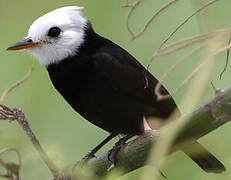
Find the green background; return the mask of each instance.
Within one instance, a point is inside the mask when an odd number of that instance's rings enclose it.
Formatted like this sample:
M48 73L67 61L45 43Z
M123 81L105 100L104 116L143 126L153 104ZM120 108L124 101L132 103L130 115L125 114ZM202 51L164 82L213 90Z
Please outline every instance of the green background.
M20 107L25 113L29 121L32 128L38 137L41 143L58 165L65 166L74 163L82 157L108 134L108 133L91 124L78 115L64 100L53 87L48 77L46 69L40 66L37 61L25 51L10 52L6 51L7 47L16 42L23 39L27 34L28 29L31 23L38 17L50 11L59 7L73 5L84 6L84 15L91 21L96 32L110 39L124 48L137 58L141 62L145 65L147 65L153 52L157 49L163 39L187 16L193 12L198 5L199 0L187 1L180 1L152 23L150 27L144 35L133 42L130 36L126 29L126 17L129 9L120 7L126 2L122 0L68 0L64 1L58 0L41 1L21 0L0 0L0 92L2 92L14 82L20 79L26 74L30 67L34 68L32 76L24 85L18 88L8 96L5 102L9 107ZM187 157L181 152L175 153L167 157L163 170L169 179L173 180L186 178L189 180L195 179L200 180L226 179L231 177L230 132L230 128L228 123L220 128L201 139L200 142L213 152L227 167L227 171L220 175L205 173ZM29 140L16 122L0 121L0 149L8 147L16 147L22 154L23 162L22 179L48 179L51 175L48 169L40 159ZM221 29L230 27L231 23L229 18L231 14L230 8L231 2L227 0L222 0L212 6L202 14L191 19L174 37L171 42L182 38L217 29ZM156 10L167 1L159 0L146 0L137 10L131 20L131 26L137 32L141 29L145 22L152 14ZM180 83L193 69L198 62L196 56L181 67L169 77L165 84L168 89L172 92ZM219 56L213 69L210 79L217 87L222 88L231 85L230 76L231 75L230 64L221 81L218 76L225 64L225 54ZM160 78L172 64L179 60L180 56L189 51L184 51L177 55L158 59L152 62L150 70L156 77ZM204 94L198 103L198 105L205 103L215 95L208 80L206 87L207 87ZM137 179L142 176L142 172L144 168L140 169L118 179ZM184 96L187 91L186 87L174 97L177 103L181 102ZM119 139L117 138L99 152L102 153L108 149ZM10 154L7 158L14 159ZM184 106L179 108L184 112ZM195 98L192 93L192 98Z

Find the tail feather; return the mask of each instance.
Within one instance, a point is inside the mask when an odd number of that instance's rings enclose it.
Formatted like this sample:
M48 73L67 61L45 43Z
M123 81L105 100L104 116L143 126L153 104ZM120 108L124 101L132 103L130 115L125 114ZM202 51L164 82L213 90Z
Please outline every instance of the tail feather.
M201 168L205 171L209 173L221 173L225 171L225 166L213 155L205 149L202 145L197 142L193 142L192 144L188 144L182 148L182 149L186 155L187 155Z

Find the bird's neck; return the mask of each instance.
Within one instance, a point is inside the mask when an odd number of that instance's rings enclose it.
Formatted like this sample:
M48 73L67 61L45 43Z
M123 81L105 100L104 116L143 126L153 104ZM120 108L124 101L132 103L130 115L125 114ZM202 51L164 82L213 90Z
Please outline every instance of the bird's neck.
M50 64L47 68L51 80L56 89L65 97L66 94L71 92L65 92L65 89L73 89L73 83L74 83L76 87L75 91L77 90L81 91L81 87L77 87L80 83L82 87L86 81L87 82L88 77L91 76L92 66L92 62L90 57L89 56L90 54L94 54L94 52L97 52L98 48L104 46L106 39L103 38L99 35L95 33L90 24L86 27L85 32L84 41L73 56L70 56L57 63ZM78 94L78 92L73 92L73 93ZM62 87L67 87L65 88Z
M90 54L94 54L96 52L102 47L109 43L109 44L112 42L107 39L101 36L94 31L90 23L88 22L85 28L84 39L83 43L77 49L75 54L64 59L56 63L51 64L47 66L47 67L49 74L53 74L56 76L62 76L62 72L66 70L64 69L70 69L71 67L75 67L75 71L79 70L77 69L82 69L85 64L91 62L86 62L89 60L89 56Z

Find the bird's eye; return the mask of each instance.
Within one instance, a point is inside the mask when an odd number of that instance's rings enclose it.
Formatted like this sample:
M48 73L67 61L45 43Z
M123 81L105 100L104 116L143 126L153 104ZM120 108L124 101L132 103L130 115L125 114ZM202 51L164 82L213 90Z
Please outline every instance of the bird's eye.
M48 36L53 37L58 37L60 35L61 31L62 30L58 27L54 27L50 28L48 32Z

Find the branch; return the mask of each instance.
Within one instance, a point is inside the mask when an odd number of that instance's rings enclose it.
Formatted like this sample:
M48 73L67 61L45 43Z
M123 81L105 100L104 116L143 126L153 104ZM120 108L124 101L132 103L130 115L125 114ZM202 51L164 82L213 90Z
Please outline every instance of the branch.
M32 69L30 69L26 76L22 79L18 81L5 90L0 98L0 120L8 120L12 121L16 120L25 132L30 139L35 148L39 154L41 158L47 166L55 178L57 180L61 179L63 180L68 178L63 174L62 170L57 167L53 161L49 158L47 154L42 147L38 139L35 135L30 127L28 122L27 119L22 111L18 108L14 108L12 109L2 104L11 91L23 84L31 75L32 71ZM1 175L0 173L0 176L13 179L13 175L10 170L7 175ZM0 161L0 164L8 170L8 169L12 167L5 166L7 165L2 161ZM20 161L20 165L17 172L19 172L19 170L21 166L21 159ZM17 175L19 174L15 173L13 174ZM17 179L20 176L16 176ZM11 150L10 148L8 151ZM0 154L2 153L1 151Z
M135 10L143 1L139 0L133 5L129 5L127 1L127 4L123 7L126 7L131 8L128 14L126 21L126 26L128 31L132 37L132 40L134 40L143 35L147 29L157 16L164 12L166 10L172 5L176 3L179 0L172 0L169 2L160 7L160 9L159 9L148 19L143 28L139 33L135 34L131 29L129 23L130 19L133 14Z
M221 48L217 50L211 55L209 56L193 70L183 81L173 92L171 95L162 95L160 92L161 82L162 84L164 79L165 80L168 75L174 70L175 70L178 65L182 63L181 62L185 60L185 57L187 58L187 54L186 56L170 69L170 72L168 72L164 75L163 79L160 80L156 86L154 90L158 100L168 99L170 98L182 89L183 86L187 83L193 78L194 78L199 71L204 67L210 63L211 63L211 60L215 60L215 57L226 51L230 52L229 51L230 47L231 49L231 45L229 42L229 45ZM189 58L193 52L194 54L194 51L193 51L189 54ZM200 48L199 46L198 51ZM201 47L203 47L202 45Z
M225 90L217 93L213 100L186 116L183 117L179 120L185 122L186 119L188 123L183 127L177 135L171 148L169 152L170 153L174 152L179 149L183 144L183 142L194 141L214 130L227 122L231 120L231 86ZM155 145L160 135L160 132L156 131L151 132L153 133L148 133L141 136L125 145L121 150L118 155L119 161L115 169L119 169L120 174L116 173L116 175L121 175L132 171L146 165L145 163L152 146L156 146ZM87 165L91 167L94 170L95 174L101 177L107 174L109 172L107 170L111 165L107 158L107 153L106 153L90 160ZM80 167L77 165L73 172L78 172Z
M5 99L12 90L13 90L22 84L27 80L28 80L32 73L32 70L34 69L31 68L23 79L20 80L15 83L3 92L2 96L0 98L0 104L4 104L3 103Z
M220 0L212 0L206 3L206 4L202 6L194 12L189 16L181 23L173 30L170 34L161 44L157 50L152 56L152 59L158 54L161 49L166 43L166 42L170 40L173 35L185 24L194 16L200 12L205 9L209 6L218 1Z
M6 148L1 150L0 151L0 155L1 155L7 152L15 152L17 156L18 160L18 164L17 164L13 162L6 162L8 163L4 162L1 158L0 161L0 166L1 166L5 169L6 173L2 174L0 174L0 177L6 178L10 180L17 180L21 179L19 177L19 175L21 167L21 156L18 150L14 148Z
M27 119L24 114L21 110L17 108L11 109L5 106L0 104L0 119L5 120L7 119L12 121L15 120L17 121L27 135L30 139L33 145L39 154L41 158L47 166L54 176L54 177L58 177L57 179L61 177L62 175L63 177L62 172L48 156L40 144L39 140L38 139L35 135L30 127L28 122Z

